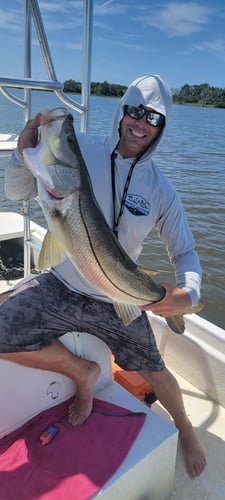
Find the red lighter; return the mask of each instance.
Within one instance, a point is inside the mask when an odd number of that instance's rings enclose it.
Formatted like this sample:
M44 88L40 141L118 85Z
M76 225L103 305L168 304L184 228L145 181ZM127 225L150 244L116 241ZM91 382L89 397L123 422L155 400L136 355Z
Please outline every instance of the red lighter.
M58 432L58 428L53 425L49 425L43 432L40 436L39 439L42 445L44 446L50 443L55 436L56 436Z

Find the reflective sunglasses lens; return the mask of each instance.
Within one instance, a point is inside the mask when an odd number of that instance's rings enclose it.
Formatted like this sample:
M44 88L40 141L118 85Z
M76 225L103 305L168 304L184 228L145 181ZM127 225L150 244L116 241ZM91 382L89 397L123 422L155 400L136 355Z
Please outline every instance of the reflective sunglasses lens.
M132 118L138 120L140 120L145 114L146 116L146 120L148 124L152 126L157 127L161 126L164 122L164 117L158 113L154 112L149 112L142 108L129 105L125 105L124 108L124 114L126 114Z
M145 112L142 108L137 107L129 105L125 105L124 108L125 114L127 114L132 118L138 120L142 118L144 116Z
M152 126L158 127L162 124L164 120L162 115L158 114L159 113L149 112L151 113L146 113L146 118L148 123Z

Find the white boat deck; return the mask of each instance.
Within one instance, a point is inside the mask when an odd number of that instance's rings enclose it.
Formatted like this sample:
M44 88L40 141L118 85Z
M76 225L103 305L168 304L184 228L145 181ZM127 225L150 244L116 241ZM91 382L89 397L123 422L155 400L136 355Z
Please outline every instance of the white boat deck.
M103 500L132 500L164 500L168 498L172 500L223 500L225 495L225 409L224 404L225 394L224 390L225 366L224 331L198 317L194 320L190 317L186 319L187 330L183 336L178 336L166 330L162 319L155 318L153 327L162 353L168 367L174 374L181 388L186 410L206 451L207 459L207 467L200 476L194 480L189 478L185 470L179 446L177 452L176 467L174 461L174 445L176 454L176 447L177 433L174 428L169 415L158 402L152 405L143 443L131 456L134 464L137 453L144 453L143 460L139 461L139 474L135 475L138 479L143 473L146 480L151 478L152 490L148 495L140 496L134 492L145 492L140 486L135 490L133 485L134 477L132 469L126 472L127 463L123 464L117 476L118 480L112 489L104 490L97 496ZM138 408L146 407L114 382L101 390L96 396L123 406ZM10 225L13 236L21 236L21 216L14 215ZM9 219L5 220L6 214L0 214L2 240L9 238ZM32 223L31 229L32 235L37 243L43 237L45 230ZM1 280L0 285L0 293L14 287L17 282ZM152 440L158 441L158 451L151 450ZM175 467L174 483L165 495L165 485L171 485ZM158 481L162 483L162 489L157 492L156 476ZM145 442L149 444L148 449L149 455L145 459ZM214 335L211 335L211 326L214 330ZM204 388L202 393L197 387ZM165 431L164 437L160 434ZM165 467L166 460L169 465ZM211 396L206 396L205 391ZM16 404L13 399L12 405ZM129 491L133 493L132 498ZM4 376L0 379L5 380Z
M207 465L204 471L198 478L190 479L185 470L182 457L181 450L178 444L173 491L168 498L172 500L224 500L225 488L225 409L179 375L175 372L171 366L168 366L176 377L181 388L186 410L206 451L207 457ZM160 404L157 402L152 405L151 410L168 422L172 423L170 416ZM110 400L114 400L113 392L115 388L107 388L101 392L101 397ZM0 281L0 292L10 288L16 283ZM124 399L124 388L118 400L118 388L117 393L116 402L122 406L126 406ZM116 493L109 497L106 493L100 498L110 500L117 500ZM151 430L155 433L155 425L149 427L149 442L152 439ZM149 500L153 498L158 498L158 500L164 500L168 497L158 497L149 495ZM129 499L129 494L124 493L120 498L124 500ZM162 465L162 473L166 473ZM138 402L138 405L143 405L143 403ZM160 468L159 470L159 482L160 480ZM147 496L142 500L148 500ZM159 420L158 425L162 426ZM138 497L134 500L140 500Z
M186 410L189 417L206 451L207 461L207 466L200 476L194 479L189 478L185 471L180 447L178 446L175 473L174 488L170 500L224 500L225 496L225 408L213 401L195 387L171 370L175 376L181 388ZM170 421L170 417L164 409L160 407L159 403L155 403L152 407L152 410Z

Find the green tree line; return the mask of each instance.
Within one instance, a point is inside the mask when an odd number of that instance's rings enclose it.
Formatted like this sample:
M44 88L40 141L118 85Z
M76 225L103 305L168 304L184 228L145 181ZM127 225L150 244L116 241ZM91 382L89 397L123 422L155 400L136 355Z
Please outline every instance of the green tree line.
M198 85L190 85L186 84L180 89L173 91L173 101L177 104L188 104L202 106L208 106L220 108L225 108L225 89L213 87L211 87L206 83ZM91 82L91 94L99 96L122 97L127 89L127 86L103 81L105 82ZM64 82L64 92L80 94L81 92L81 82L70 79Z
M118 97L122 97L127 89L127 86L117 84L113 83L109 83L106 81L102 82L91 82L91 93L92 95L103 96ZM72 80L68 80L64 82L64 92L81 94L81 82Z
M198 85L190 85L186 84L180 89L173 94L173 99L174 103L179 104L188 104L202 106L208 106L220 108L225 108L225 89L213 87L211 87L206 83Z

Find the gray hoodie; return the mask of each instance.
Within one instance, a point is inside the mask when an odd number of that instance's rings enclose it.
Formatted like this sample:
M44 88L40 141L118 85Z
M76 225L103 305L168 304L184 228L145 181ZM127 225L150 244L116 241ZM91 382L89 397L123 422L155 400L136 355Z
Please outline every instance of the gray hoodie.
M120 123L123 117L123 104L138 106L141 104L151 108L165 116L165 127L158 139L141 157L134 168L125 202L124 211L119 226L119 240L125 250L133 260L137 261L142 250L145 239L152 229L156 227L159 237L165 245L171 262L174 268L177 286L184 289L189 293L193 305L197 304L200 298L201 270L199 260L194 248L195 244L179 197L172 185L159 170L152 158L154 152L160 140L167 125L172 105L172 99L170 90L158 75L140 77L130 84L129 88L120 101L115 114L111 135L106 137L97 135L83 134L77 134L81 149L90 174L95 195L109 225L113 227L113 213L111 171L111 153L115 150L120 138ZM38 189L35 179L15 153L6 172L6 192L8 197L12 199L26 199L38 195ZM83 294L107 301L109 299L101 295L82 277L69 260L69 258L57 266L50 270L71 289ZM133 158L124 158L117 152L115 163L116 195L115 204L116 213L119 213L124 187ZM151 269L151 260L149 256L149 266Z

